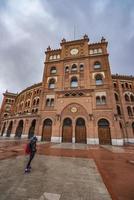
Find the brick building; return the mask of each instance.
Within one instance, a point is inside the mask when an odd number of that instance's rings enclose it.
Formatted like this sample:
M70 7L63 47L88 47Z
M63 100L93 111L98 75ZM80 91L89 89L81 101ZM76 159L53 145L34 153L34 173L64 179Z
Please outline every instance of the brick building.
M114 75L111 74L107 49L107 41L102 37L101 41L97 43L90 43L87 34L82 39L71 41L62 40L60 44L61 48L54 50L48 47L45 53L44 72L42 82L29 87L17 94L14 94L7 91L3 94L4 96L1 108L0 121L0 128L1 136L16 137L31 137L35 134L39 139L47 141L56 142L86 143L89 144L103 144L122 145L126 142L130 142L134 143L134 77L130 76Z

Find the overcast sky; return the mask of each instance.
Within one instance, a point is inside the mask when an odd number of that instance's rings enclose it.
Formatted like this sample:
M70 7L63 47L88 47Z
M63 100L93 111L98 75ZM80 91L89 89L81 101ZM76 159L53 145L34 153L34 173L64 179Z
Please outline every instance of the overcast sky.
M91 43L100 41L101 37L104 36L109 43L108 49L110 54L110 62L112 73L134 75L134 0L0 0L0 100L1 102L3 92L7 89L11 92L18 92L27 87L42 80L43 68L44 52L49 45L53 48L59 48L59 43L63 37L71 41L74 37L74 24L76 28L76 39L82 38L85 33L88 34Z

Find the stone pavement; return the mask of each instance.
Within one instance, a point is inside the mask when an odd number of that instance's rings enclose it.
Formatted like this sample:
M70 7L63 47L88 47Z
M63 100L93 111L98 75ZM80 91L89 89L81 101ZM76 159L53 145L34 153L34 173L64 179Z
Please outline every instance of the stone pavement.
M27 174L24 174L24 170L26 162L26 156L18 156L12 159L8 159L0 161L0 200L38 200L45 200L49 199L54 200L111 200L110 196L105 186L93 160L94 159L75 158L57 157L49 156L37 155L33 161L33 168L31 172Z
M33 163L33 168L31 174L23 174L26 162L26 158L24 155L24 148L27 141L21 140L10 141L5 139L0 140L0 200L19 200L23 199L32 200L58 200L65 199L79 200L106 199L110 198L109 193L111 196L112 200L134 200L134 146L133 144L122 147L110 146L111 145L105 146L80 144L59 144L42 142L44 143L38 142L37 147L37 155Z

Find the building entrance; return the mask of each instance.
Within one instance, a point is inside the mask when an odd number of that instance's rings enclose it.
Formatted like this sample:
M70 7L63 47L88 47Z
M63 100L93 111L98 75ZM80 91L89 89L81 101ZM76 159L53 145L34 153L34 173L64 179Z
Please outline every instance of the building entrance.
M52 120L50 119L46 119L43 124L42 137L42 139L40 140L45 141L51 141L52 129Z
M98 132L99 140L99 144L106 145L107 144L111 144L111 135L110 131L109 122L105 119L100 119L98 123Z
M75 142L78 143L86 143L86 131L85 120L82 118L78 118L76 122L75 131Z
M62 142L72 142L72 120L69 118L65 118L63 122L62 133Z

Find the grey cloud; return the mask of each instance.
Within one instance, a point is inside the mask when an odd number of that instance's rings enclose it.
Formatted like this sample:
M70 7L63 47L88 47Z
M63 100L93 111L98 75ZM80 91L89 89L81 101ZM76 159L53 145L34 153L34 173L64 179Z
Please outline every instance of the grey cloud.
M34 83L41 81L42 77L44 56L44 51L50 43L53 49L59 47L60 40L64 37L68 40L73 39L74 35L73 33L75 24L76 30L76 39L82 37L86 32L89 36L91 42L95 42L99 41L102 35L108 40L109 44L110 62L111 68L113 73L128 74L133 74L133 67L134 59L133 61L134 41L134 4L133 0L121 0L117 1L113 0L99 0L95 1L87 0L74 0L70 1L66 0L36 0L32 1L28 0L13 0L15 1L10 0L6 1L0 1L0 40L1 38L0 47L0 91L1 93L7 89L13 92L17 92ZM0 98L3 97L0 93Z

